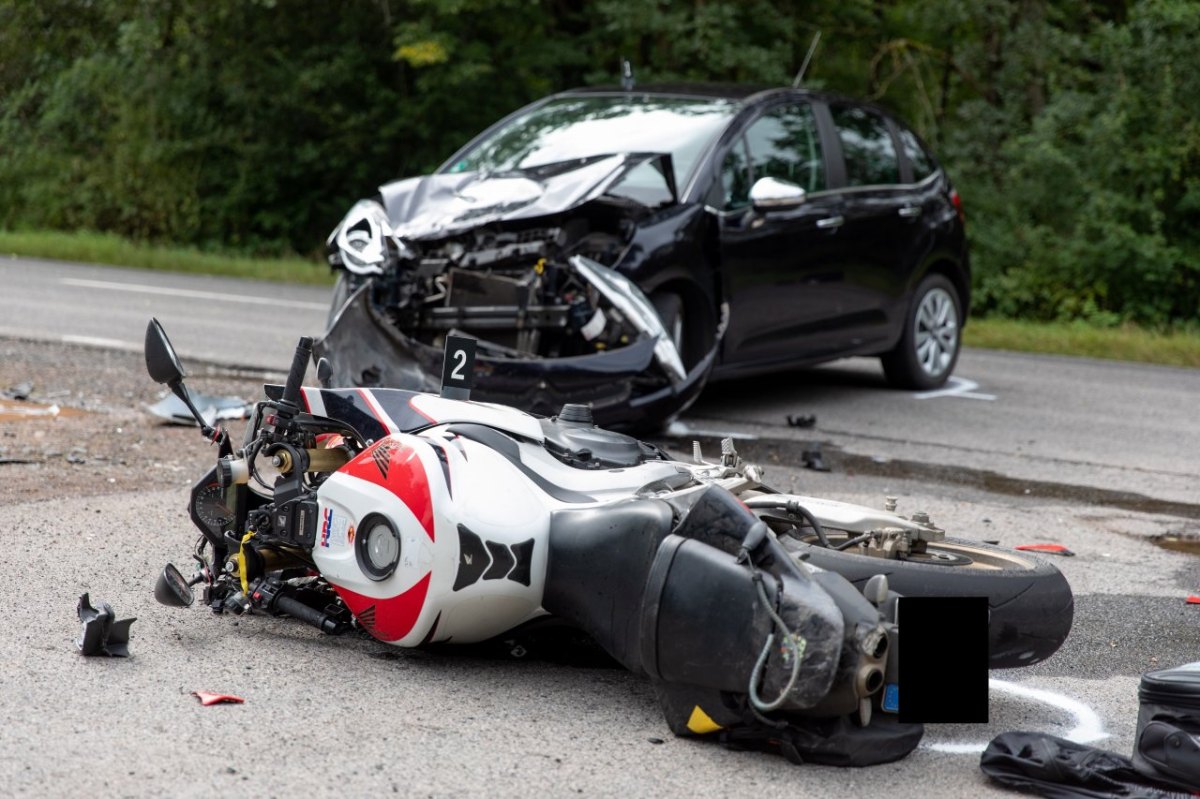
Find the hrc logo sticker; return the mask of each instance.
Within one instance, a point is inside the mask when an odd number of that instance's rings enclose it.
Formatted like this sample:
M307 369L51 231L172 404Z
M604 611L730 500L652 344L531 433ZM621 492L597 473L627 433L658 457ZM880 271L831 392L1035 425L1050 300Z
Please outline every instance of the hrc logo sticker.
M323 548L342 547L353 541L353 527L349 525L349 520L344 516L334 513L332 508L327 508L323 511L319 544Z

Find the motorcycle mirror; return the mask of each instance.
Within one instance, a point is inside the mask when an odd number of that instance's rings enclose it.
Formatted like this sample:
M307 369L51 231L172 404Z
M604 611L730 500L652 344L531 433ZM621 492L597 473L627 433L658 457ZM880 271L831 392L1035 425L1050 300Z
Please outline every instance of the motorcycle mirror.
M167 564L160 575L155 585L154 594L157 601L164 605L174 607L188 607L194 602L194 594L188 582L173 564Z
M146 331L144 350L148 373L155 382L166 385L182 401L199 423L201 433L207 438L212 438L218 431L209 425L195 406L183 382L186 374L164 330L156 318L151 318Z
M147 326L144 349L147 369L151 378L158 383L170 386L187 376L164 330L156 318L152 318Z
M324 388L329 388L333 370L331 364L327 358L322 357L318 360L317 367L317 375L319 384Z

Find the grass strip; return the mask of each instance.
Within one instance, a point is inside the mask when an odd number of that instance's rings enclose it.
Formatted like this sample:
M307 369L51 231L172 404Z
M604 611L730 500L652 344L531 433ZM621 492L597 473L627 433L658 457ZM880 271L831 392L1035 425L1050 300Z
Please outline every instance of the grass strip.
M260 258L204 252L191 248L165 247L136 243L112 234L85 232L68 233L53 231L0 231L0 255L30 256L69 261L200 274L206 274L306 284L332 284L334 279L325 263L320 261L297 258Z
M964 345L974 347L1130 361L1182 367L1200 367L1200 328L1182 327L1172 330L1160 331L1129 325L1113 327L1095 327L1082 322L1064 322L1046 323L1007 319L970 319L964 330Z

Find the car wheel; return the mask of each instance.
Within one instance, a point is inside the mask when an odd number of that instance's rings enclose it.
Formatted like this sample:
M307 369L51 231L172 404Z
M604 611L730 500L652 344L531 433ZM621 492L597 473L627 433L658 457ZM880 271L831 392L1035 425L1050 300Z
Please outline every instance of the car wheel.
M679 295L672 293L654 293L650 299L663 324L668 336L678 351L686 369L693 365L690 360L685 335L683 302Z
M885 374L890 383L900 388L923 390L939 387L945 383L955 367L961 344L961 302L956 289L949 279L938 273L925 278L914 293L899 342L893 350L882 356L881 360Z

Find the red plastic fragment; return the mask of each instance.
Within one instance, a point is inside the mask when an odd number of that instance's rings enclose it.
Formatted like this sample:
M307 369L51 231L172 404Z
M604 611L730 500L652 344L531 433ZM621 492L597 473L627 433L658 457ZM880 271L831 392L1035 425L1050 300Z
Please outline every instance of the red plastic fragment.
M1053 544L1027 544L1014 547L1018 550L1029 551L1066 556L1073 556L1076 554L1063 545Z
M221 694L204 691L193 691L192 694L201 700L202 706L208 706L220 703L232 703L237 704L244 703L244 699L235 695Z
M1189 604L1200 604L1200 596L1196 595L1188 595L1186 602Z

